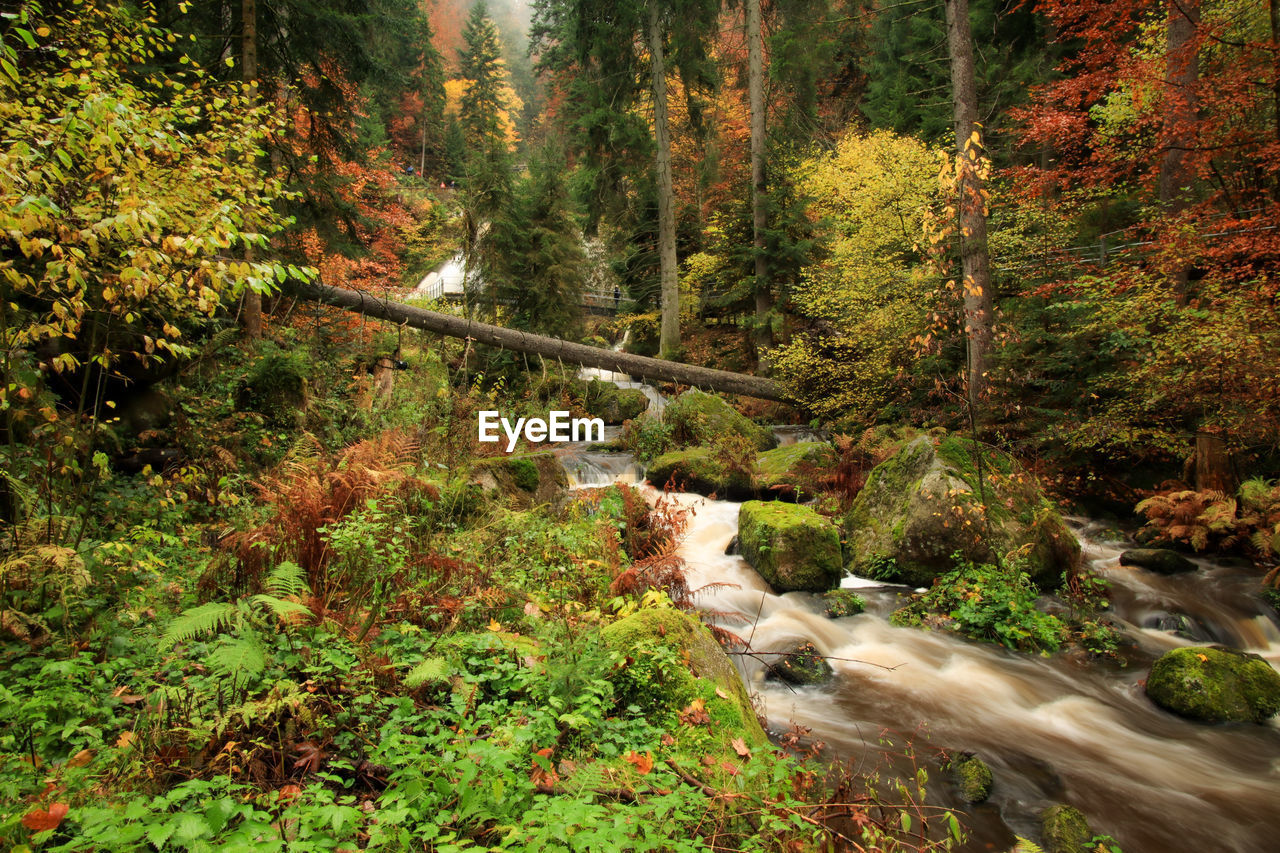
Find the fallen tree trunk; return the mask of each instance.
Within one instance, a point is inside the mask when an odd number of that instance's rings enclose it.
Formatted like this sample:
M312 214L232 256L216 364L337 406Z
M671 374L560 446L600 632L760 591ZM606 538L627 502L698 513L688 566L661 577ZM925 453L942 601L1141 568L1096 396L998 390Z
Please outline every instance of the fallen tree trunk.
M432 332L578 365L604 369L624 374L775 401L789 402L779 382L769 379L608 350L484 323L381 299L367 293L321 284L295 284L290 290L300 298L323 303L372 317Z

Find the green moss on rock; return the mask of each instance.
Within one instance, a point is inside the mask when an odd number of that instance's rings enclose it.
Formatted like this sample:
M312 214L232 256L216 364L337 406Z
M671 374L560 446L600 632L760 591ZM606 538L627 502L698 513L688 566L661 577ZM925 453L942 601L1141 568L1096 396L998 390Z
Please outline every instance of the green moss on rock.
M1079 543L1029 475L1017 472L1008 456L986 447L976 452L971 441L957 437L920 435L870 472L867 482L843 520L848 568L856 574L927 587L935 577L954 568L953 554L974 562L991 562L994 557L1021 556L1033 581L1042 589L1057 588L1064 572L1079 562ZM984 473L980 481L975 466L980 451Z
M1084 814L1074 807L1062 803L1048 808L1041 813L1041 824L1044 849L1049 853L1080 853L1088 849L1093 833Z
M477 483L486 490L498 492L511 500L517 508L526 509L534 504L555 503L568 487L568 476L556 456L548 450L520 455L492 457L478 461L475 467Z
M738 533L740 554L778 591L799 591L824 592L838 585L842 572L838 530L831 522L808 507L778 502L749 501L743 504L740 512Z
M837 589L825 593L822 597L825 603L824 615L830 618L837 618L861 614L865 609L865 601L861 596L851 590Z
M948 767L956 783L962 798L967 802L975 804L988 800L993 782L993 776L987 764L980 757L967 752L952 760Z
M671 482L678 488L706 495L715 494L722 498L739 499L755 495L755 487L750 477L740 472L728 472L709 448L697 447L665 453L658 457L648 469L646 476L649 482L661 489Z
M792 685L803 686L819 684L832 677L833 670L825 658L811 642L803 642L779 656L777 660L767 666L767 675Z
M682 446L712 444L725 437L736 434L747 438L760 451L771 449L777 441L770 430L753 422L737 411L720 398L697 390L690 390L680 395L665 408L664 420L671 425L675 439Z
M584 407L589 415L600 418L607 424L615 425L637 417L648 408L649 402L641 390L634 388L619 388L611 382L604 382L594 379L584 385Z
M802 494L815 492L817 479L833 470L838 460L835 451L830 444L823 442L798 442L761 453L757 458L757 484L761 490L790 496L799 490Z
M1280 674L1258 655L1222 647L1185 647L1168 652L1156 661L1146 683L1146 693L1157 705L1181 716L1203 722L1265 722L1280 711Z
M663 669L661 683L648 683L652 690L650 707L659 712L676 713L696 697L705 699L708 715L725 730L722 734L726 740L741 736L750 744L760 746L767 744L767 738L752 707L738 671L708 630L696 617L670 607L645 609L605 627L600 636L607 647L636 661L664 647L682 664ZM688 664L683 666L683 656L687 653Z

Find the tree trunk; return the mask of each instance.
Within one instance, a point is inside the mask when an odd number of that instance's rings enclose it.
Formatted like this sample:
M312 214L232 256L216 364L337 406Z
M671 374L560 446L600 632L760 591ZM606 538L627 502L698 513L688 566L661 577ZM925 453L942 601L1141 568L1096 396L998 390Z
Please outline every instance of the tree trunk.
M750 145L753 225L755 318L756 322L755 341L758 367L763 372L768 372L768 363L765 351L774 344L771 322L773 296L768 276L768 259L766 253L766 232L768 224L765 159L766 119L764 96L764 67L761 30L761 0L747 0L748 79L751 131Z
M660 356L667 359L677 359L680 350L679 297L671 152L663 31L658 0L650 0L648 10L648 35L651 60L656 152L656 180L658 199L658 237L661 309Z
M1215 433L1199 432L1195 439L1194 470L1194 485L1198 491L1217 491L1227 495L1233 495L1238 487L1232 460L1223 437Z
M251 101L256 104L258 70L257 53L256 0L242 0L242 69L243 79L250 87ZM263 311L261 294L250 288L245 291L242 310L242 322L245 336L250 339L260 338L263 330ZM250 263L253 259L253 250L251 246L245 246L245 260ZM256 157L251 153L247 155L256 168Z
M945 0L957 150L960 166L958 177L960 244L965 330L968 341L968 399L975 418L981 416L980 401L985 395L988 383L987 371L993 340L992 330L994 309L987 241L987 224L982 182L976 168L979 151L973 143L973 134L979 130L972 39L967 0Z
M436 333L578 365L600 368L635 376L776 401L787 401L780 383L770 379L657 359L573 343L554 338L506 328L376 298L368 294L348 289L309 283L293 285L289 290L300 298L324 303L372 317Z
M1184 209L1189 201L1188 185L1192 178L1187 169L1188 155L1195 144L1194 125L1199 107L1196 89L1199 71L1197 50L1195 46L1196 33L1200 18L1200 0L1169 0L1166 39L1166 63L1164 83L1164 151L1158 181L1160 201L1168 214L1175 215ZM1179 303L1185 305L1188 299L1189 269L1184 265L1172 273L1174 287Z

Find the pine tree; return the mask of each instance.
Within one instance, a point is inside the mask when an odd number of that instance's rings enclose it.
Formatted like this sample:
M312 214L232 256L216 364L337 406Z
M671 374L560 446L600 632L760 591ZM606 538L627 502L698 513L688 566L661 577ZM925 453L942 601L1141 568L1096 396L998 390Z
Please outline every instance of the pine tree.
M467 146L473 152L500 145L505 146L501 117L508 107L501 89L506 82L506 71L502 56L502 47L495 24L488 14L487 6L484 0L479 0L472 9L463 33L465 47L459 54L462 75L467 85L461 101L460 120Z
M546 152L531 163L531 173L514 194L514 198L502 213L494 217L482 253L482 274L508 313L506 325L557 337L567 337L578 331L581 318L581 300L586 281L586 259L578 226L574 220L569 194L564 179L565 165L561 155Z

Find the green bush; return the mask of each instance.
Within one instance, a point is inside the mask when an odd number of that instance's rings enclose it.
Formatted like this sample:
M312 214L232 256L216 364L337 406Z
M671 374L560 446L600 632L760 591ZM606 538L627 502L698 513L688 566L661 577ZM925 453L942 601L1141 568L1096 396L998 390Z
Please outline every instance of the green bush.
M1037 591L1028 574L1018 565L1002 568L988 564L966 563L956 556L960 568L937 578L933 587L893 614L894 624L922 626L932 621L925 618L930 615L941 615L951 629L978 640L996 642L1013 649L1046 652L1056 651L1065 639L1066 627L1060 619L1036 609Z

